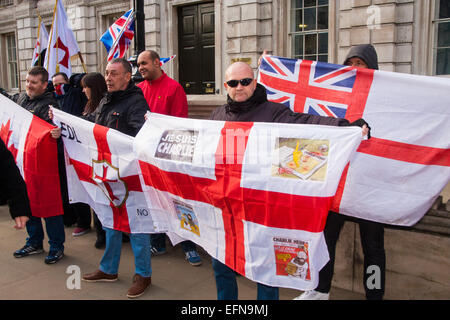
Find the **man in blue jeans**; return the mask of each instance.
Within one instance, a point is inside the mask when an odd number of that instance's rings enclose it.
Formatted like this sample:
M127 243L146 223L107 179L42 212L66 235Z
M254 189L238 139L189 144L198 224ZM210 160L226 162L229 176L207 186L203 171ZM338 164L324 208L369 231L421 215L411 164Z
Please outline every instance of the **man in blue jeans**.
M49 105L58 105L52 93L47 90L49 74L43 67L33 67L28 72L26 78L26 92L14 95L13 97L7 96L22 107L44 120L50 122L48 114ZM48 264L53 264L60 260L64 255L64 248L65 236L62 211L60 215L49 217L44 217L45 224L50 246L49 252L44 261ZM44 233L41 218L32 216L25 225L29 236L24 247L14 252L14 257L19 258L43 252L43 245Z
M148 106L141 89L135 86L131 79L132 71L131 65L126 59L118 58L110 61L106 67L105 78L107 86L107 93L100 103L94 114L95 116L95 123L108 127L116 129L131 136L136 136L145 121L144 115L148 110ZM150 234L129 234L133 253L135 258L135 273L132 286L128 289L127 298L135 298L141 296L150 285L152 271L151 264L150 241ZM83 276L82 280L89 282L107 281L109 282L118 280L118 271L120 259L122 243L122 233L121 231L103 227L105 231L106 242L106 246L104 254L101 260L99 269L92 273Z

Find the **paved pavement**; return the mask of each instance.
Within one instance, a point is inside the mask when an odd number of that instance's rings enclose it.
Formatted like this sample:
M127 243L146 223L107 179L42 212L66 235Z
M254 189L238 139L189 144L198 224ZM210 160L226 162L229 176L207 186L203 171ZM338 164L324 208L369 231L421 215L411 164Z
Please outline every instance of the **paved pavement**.
M94 244L96 237L94 231L79 237L72 237L73 227L66 228L65 257L54 265L48 265L43 262L47 253L38 254L19 259L13 257L13 252L24 245L27 234L25 230L17 230L13 228L13 222L10 217L6 206L0 206L0 300L128 300L126 293L131 284L131 280L134 273L134 262L130 243L123 244L119 275L119 280L112 283L92 283L80 282L80 288L69 289L67 285L76 286L74 279L78 269L82 274L92 272L97 268L104 250L95 249ZM215 300L217 296L214 278L209 255L200 248L199 252L203 259L203 265L195 267L188 264L179 245L175 247L169 245L167 254L152 258L152 285L139 300ZM256 284L243 277L238 277L239 293L239 300L256 300ZM333 288L331 294L331 300L364 300L364 295ZM282 288L280 292L280 300L290 300L301 293L295 290ZM47 238L44 243L44 251L48 252Z

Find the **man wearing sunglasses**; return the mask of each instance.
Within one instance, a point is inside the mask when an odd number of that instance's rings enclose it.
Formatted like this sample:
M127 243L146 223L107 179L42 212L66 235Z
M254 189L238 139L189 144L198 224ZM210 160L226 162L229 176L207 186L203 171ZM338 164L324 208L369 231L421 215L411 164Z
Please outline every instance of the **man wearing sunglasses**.
M357 125L362 127L362 134L370 136L369 132L370 128L364 120L360 119L352 123L345 119L320 116L293 112L283 104L268 101L265 87L258 83L254 77L253 69L247 64L242 62L236 62L229 66L225 74L225 81L224 85L228 95L226 104L214 110L210 116L210 120L253 122L295 123L304 124L313 124L339 126ZM237 300L238 296L238 291L236 279L236 273L229 267L217 260L213 258L212 263L216 280L217 294L219 300ZM279 299L279 292L278 288L257 283L257 300L275 300Z

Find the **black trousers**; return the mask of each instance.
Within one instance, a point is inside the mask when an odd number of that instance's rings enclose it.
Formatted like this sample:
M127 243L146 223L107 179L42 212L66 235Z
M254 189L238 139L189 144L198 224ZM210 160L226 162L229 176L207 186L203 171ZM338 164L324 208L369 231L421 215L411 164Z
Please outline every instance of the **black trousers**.
M329 211L329 213L324 231L324 235L328 248L330 259L323 269L319 273L319 284L315 290L323 293L327 293L331 290L331 285L334 269L336 245L339 238L340 233L345 221L353 221L359 223L361 241L364 257L363 281L367 300L382 300L385 289L385 281L386 261L384 245L384 228L383 224L366 220L353 218L337 213ZM371 266L378 266L380 280L373 282L369 277L376 275L373 271L373 267L369 268Z

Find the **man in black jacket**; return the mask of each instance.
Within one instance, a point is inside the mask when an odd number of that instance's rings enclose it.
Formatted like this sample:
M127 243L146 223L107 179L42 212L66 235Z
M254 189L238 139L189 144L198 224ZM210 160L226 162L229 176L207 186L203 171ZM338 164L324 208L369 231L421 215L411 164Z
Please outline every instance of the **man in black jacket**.
M3 92L2 93L13 101L40 118L50 123L49 114L48 116L49 105L57 106L57 102L54 98L53 93L47 90L48 84L48 72L42 67L37 66L30 69L27 74L26 79L26 93L20 93L10 96Z
M285 106L281 104L268 101L265 87L257 83L252 69L248 64L241 62L236 62L229 67L225 74L226 81L224 84L228 94L227 99L227 104L215 109L211 115L210 119L217 120L248 122L265 122L288 123L313 124L341 126L345 126L352 125L345 119L335 118L299 113L295 113ZM236 300L238 297L238 291L235 272L230 268L216 259L212 258L212 263L216 280L217 294L219 300ZM263 300L275 300L279 298L279 292L277 288L258 283L257 286L257 298ZM357 123L363 126L362 134L366 136L369 132L369 128L361 118Z
M36 66L29 70L26 77L26 92L10 97L13 101L40 118L51 123L48 112L50 105L57 105L52 93L47 90L49 74L43 67ZM49 252L44 261L48 264L53 264L60 260L64 255L64 249L65 235L62 215L55 216L44 218L50 246ZM34 254L43 252L43 245L44 233L41 218L31 216L26 225L27 231L29 236L24 247L14 252L15 258L21 258Z
M95 113L95 123L111 128L117 129L123 133L133 136L137 134L145 121L144 115L149 109L148 105L140 88L136 87L131 80L132 71L131 64L123 58L118 58L109 62L106 69L105 76L108 91L105 97L101 101ZM135 274L133 278L133 284L128 291L127 297L134 298L141 296L151 284L151 272L150 234L130 234L130 239L135 260ZM118 278L118 271L121 252L122 236L122 232L109 228L103 227L106 233L106 246L104 254L101 260L99 269L92 273L83 275L83 280L88 282L109 281L116 281Z
M15 221L15 229L21 229L25 228L25 225L31 215L31 211L25 182L24 181L16 164L12 155L0 138L0 192L8 202L11 216Z

